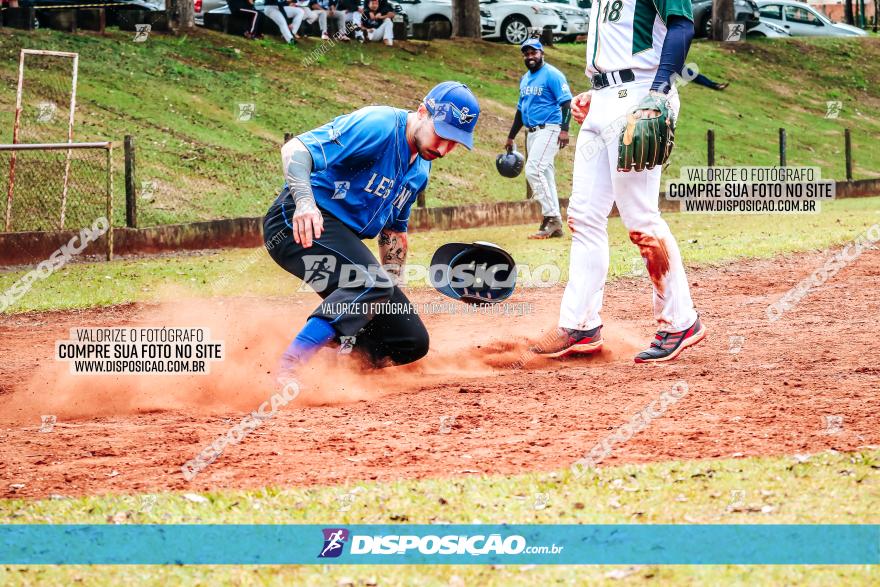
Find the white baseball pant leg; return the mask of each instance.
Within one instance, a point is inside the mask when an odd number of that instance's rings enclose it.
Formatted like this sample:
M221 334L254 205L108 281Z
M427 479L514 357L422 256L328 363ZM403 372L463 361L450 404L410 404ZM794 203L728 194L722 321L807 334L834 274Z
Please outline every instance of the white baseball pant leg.
M322 33L327 33L327 12L323 10L314 10L310 8L300 7L304 12L304 20L308 23L313 23L317 20L319 24L319 27Z
M549 124L543 128L528 133L527 140L528 159L525 166L525 175L532 190L534 199L541 205L543 217L561 217L555 182L555 172L554 159L559 150L558 139L561 129L559 125Z
M264 14L277 25L285 41L288 42L292 39L292 35L285 17L281 12L278 6L271 5L271 6L264 6Z
M619 133L626 121L626 114L649 92L650 80L608 87L593 92L588 116L579 132L575 156L572 197L567 211L573 234L569 278L561 305L559 326L585 330L601 325L600 313L609 263L607 219L615 202L633 243L637 245L645 261L653 286L653 309L659 331L678 332L691 326L697 317L677 242L659 212L659 193L662 169L658 166L650 170L617 172L617 149ZM671 110L677 115L680 107L677 92L674 88L669 95Z
M354 11L349 11L345 13L345 17L346 23L351 23L347 30L354 33L357 38L363 37L363 31L361 30L362 20L362 13L356 10Z
M283 8L288 18L292 21L289 28L292 34L297 35L305 14L304 10L300 7L287 5Z
M393 40L393 21L385 18L379 28L375 29L369 36L369 41Z
M334 10L333 14L331 18L335 19L337 24L337 35L347 35L345 26L346 16L345 11L338 10Z

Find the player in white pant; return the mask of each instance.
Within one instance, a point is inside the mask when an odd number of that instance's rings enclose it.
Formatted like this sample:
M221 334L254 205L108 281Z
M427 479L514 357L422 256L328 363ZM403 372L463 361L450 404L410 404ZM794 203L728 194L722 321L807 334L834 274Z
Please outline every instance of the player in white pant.
M298 30L304 17L304 11L298 7L288 5L286 0L267 0L264 9L264 14L277 25L285 41L289 44L295 44L293 32ZM287 18L292 20L292 24L288 24Z
M329 40L329 36L327 30L327 11L321 8L319 3L308 0L297 0L297 7L303 11L303 17L300 22L304 21L310 24L318 21L321 32L321 38L324 40ZM298 37L299 25L292 28L292 32L297 39Z
M572 114L582 125L577 141L574 166L572 195L568 210L568 224L573 233L569 280L561 303L558 338L539 350L551 357L599 351L602 344L600 313L609 264L608 217L615 202L632 243L639 247L653 285L653 310L659 329L648 349L634 357L637 363L667 361L676 358L682 350L702 340L706 333L694 308L680 252L675 239L659 212L660 166L640 171L618 171L618 142L629 112L639 112L639 103L650 94L665 101L674 120L678 116L679 102L672 75L682 72L693 31L691 0L668 0L645 4L639 0L596 0L591 13L586 69L594 88L573 98Z
M354 32L356 38L360 43L364 42L364 36L362 28L362 11L356 10L345 12L345 21L348 25L347 29Z
M354 32L358 41L363 42L363 33L361 30L362 13L363 9L358 0L326 0L328 13L328 18L335 20L337 31L334 36L337 39L346 42L350 40L349 33Z
M544 61L543 47L538 39L528 39L521 46L524 62L528 70L520 79L520 95L517 106L517 111L505 145L508 152L512 150L517 133L525 125L528 131L527 142L528 159L525 166L525 173L534 198L541 205L543 220L537 232L529 236L530 240L563 237L562 222L556 185L554 160L559 150L568 144L568 125L571 117L570 106L572 98L566 78L559 70Z

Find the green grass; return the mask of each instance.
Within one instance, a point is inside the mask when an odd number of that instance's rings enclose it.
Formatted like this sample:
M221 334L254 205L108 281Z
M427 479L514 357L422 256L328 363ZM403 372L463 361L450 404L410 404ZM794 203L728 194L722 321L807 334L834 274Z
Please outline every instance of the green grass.
M261 248L139 259L127 259L110 262L72 263L43 281L35 281L29 293L6 312L92 307L138 301L160 301L181 297L264 296L291 295L300 282L280 269ZM744 258L765 258L784 253L823 249L852 240L880 221L880 198L857 198L824 203L820 215L742 215L666 214L666 218L678 240L686 263L697 266L730 262ZM534 226L506 226L463 230L418 232L411 235L409 264L429 265L432 253L445 242L485 240L496 243L510 251L518 264L533 267L552 262L559 268L561 280L567 280L570 238L528 242L524 237L534 230ZM631 244L619 217L609 221L611 252L610 275L612 279L630 275L640 262L637 249ZM0 292L6 291L25 273L20 270L0 274ZM425 283L411 283L410 287L421 287ZM804 267L805 275L814 268Z
M277 151L285 131L297 133L313 128L337 115L374 102L412 109L431 86L445 79L463 80L475 90L483 106L474 153L456 152L436 164L427 196L428 206L522 199L525 182L504 180L494 171L494 157L501 149L514 112L522 65L517 48L494 43L459 41L410 42L393 48L337 44L312 68L302 62L319 42L307 39L295 50L273 40L254 42L202 30L183 38L153 34L146 43L132 43L133 34L111 30L104 36L85 33L71 35L45 29L30 33L1 29L0 42L0 141L10 141L20 47L75 51L80 54L76 140L111 139L119 146L125 133L135 135L138 146L138 180L152 187L139 203L141 225L263 214L281 183ZM734 82L723 94L695 86L683 88L683 106L673 158L667 176L677 175L679 166L705 164L705 132L715 128L718 165L777 163L777 128L788 128L788 165L819 165L826 177L843 178L843 127L852 128L856 178L878 177L880 148L872 138L880 135L880 122L873 114L880 106L880 88L870 80L880 79L880 38L860 39L808 39L720 44L695 42L688 59L711 77ZM586 90L582 44L567 44L548 49L547 59L565 72L575 90ZM572 147L557 157L559 193L570 193ZM117 203L123 201L121 148L117 148L115 159ZM838 119L825 119L826 100L842 100L843 109ZM238 120L239 103L255 103L255 118L244 123ZM115 223L123 223L122 207L117 205ZM42 90L52 86L46 77Z
M369 523L496 523L784 524L795 523L868 524L880 522L880 449L850 453L828 452L810 456L671 462L603 468L578 480L567 471L525 474L510 477L488 476L401 481L390 483L365 482L339 487L272 487L254 491L224 491L205 494L207 503L195 503L176 493L67 497L36 501L0 500L0 523L278 523L347 524ZM148 567L140 566L0 567L0 581L4 584L133 584L272 584L338 585L349 576L357 586L374 576L380 585L450 585L456 575L468 585L585 584L624 575L628 581L661 584L748 584L867 585L877 582L877 567L860 566L713 566L444 567L200 566ZM351 502L340 499L346 492L354 496Z

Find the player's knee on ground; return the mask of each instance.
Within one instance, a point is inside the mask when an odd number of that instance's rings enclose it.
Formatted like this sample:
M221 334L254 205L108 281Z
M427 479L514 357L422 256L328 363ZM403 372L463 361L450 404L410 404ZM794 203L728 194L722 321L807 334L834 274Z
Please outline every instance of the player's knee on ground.
M410 334L410 338L409 345L401 350L399 359L394 362L398 364L405 364L414 362L426 356L429 350L429 335L423 324L420 323L420 328L413 328Z
M429 335L420 318L414 314L391 313L377 316L358 335L355 349L362 353L377 367L408 364L420 359L427 354L429 347ZM402 294L393 297L394 300L399 300Z

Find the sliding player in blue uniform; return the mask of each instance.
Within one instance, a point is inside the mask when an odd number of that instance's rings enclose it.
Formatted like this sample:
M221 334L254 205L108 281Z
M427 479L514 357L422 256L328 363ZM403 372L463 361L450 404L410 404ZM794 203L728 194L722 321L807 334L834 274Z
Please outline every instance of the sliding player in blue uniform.
M339 340L341 352L361 352L375 367L416 362L428 352L429 340L425 327L398 284L407 255L407 226L412 204L427 185L432 160L449 154L459 143L471 150L479 112L477 99L465 85L455 82L443 82L432 89L415 112L384 106L366 107L293 138L281 148L286 184L264 219L264 234L268 252L282 268L305 281L324 299L282 355L278 378L282 383L294 377L296 370L324 345ZM362 240L378 237L380 263Z

